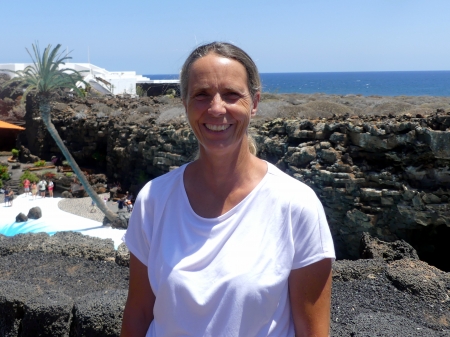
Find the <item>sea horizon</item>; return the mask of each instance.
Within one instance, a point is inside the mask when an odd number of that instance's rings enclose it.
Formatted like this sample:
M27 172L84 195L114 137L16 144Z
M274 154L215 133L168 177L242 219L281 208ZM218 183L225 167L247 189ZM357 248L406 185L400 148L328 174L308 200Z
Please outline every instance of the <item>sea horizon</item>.
M359 94L365 96L377 95L382 96L450 96L450 70L444 70L440 71L432 70L430 71L368 71L360 72L356 71L350 72L296 72L260 73L263 93L290 93L307 94L318 93L342 95L355 94ZM154 74L152 75L143 75L154 79L178 79L178 74Z

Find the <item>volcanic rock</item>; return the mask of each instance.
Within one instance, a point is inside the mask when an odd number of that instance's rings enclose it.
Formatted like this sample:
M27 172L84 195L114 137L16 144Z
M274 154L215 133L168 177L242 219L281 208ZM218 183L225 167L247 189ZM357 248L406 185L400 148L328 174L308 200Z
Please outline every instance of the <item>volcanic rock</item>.
M24 222L28 220L28 218L25 214L21 213L19 213L16 217L16 222Z
M36 207L31 208L28 213L27 217L30 219L38 219L42 217L42 211L40 207L36 206Z

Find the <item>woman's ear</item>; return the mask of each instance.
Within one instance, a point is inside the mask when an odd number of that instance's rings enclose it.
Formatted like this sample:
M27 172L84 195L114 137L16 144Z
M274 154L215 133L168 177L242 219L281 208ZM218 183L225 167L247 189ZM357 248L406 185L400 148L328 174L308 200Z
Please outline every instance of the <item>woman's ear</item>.
M254 96L253 99L253 105L251 113L252 118L253 117L255 116L258 109L258 107L260 99L260 93L261 92L257 91Z

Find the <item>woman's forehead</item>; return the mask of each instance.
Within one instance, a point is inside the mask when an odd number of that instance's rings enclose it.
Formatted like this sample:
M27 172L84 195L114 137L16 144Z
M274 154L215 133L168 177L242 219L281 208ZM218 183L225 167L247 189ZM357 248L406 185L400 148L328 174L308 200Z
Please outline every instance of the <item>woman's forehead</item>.
M192 64L189 79L189 85L202 86L210 86L213 82L230 81L235 83L242 82L241 84L247 86L247 73L245 68L239 61L214 54L209 54L197 60Z

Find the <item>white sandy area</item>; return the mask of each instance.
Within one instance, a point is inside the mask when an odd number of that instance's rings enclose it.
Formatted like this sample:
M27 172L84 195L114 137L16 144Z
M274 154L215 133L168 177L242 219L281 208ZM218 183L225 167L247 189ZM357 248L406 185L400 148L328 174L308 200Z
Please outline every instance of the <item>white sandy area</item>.
M10 236L21 233L32 233L45 232L51 235L57 232L64 231L75 231L87 235L104 239L109 238L113 240L115 248L117 249L126 230L114 229L102 226L101 222L96 221L65 212L58 208L58 202L63 198L43 198L37 197L34 201L31 196L26 196L22 194L13 199L13 207L6 207L4 203L0 203L0 234ZM30 209L38 205L42 211L42 217L36 220L30 219L27 222L15 223L16 216L20 213L27 215Z

